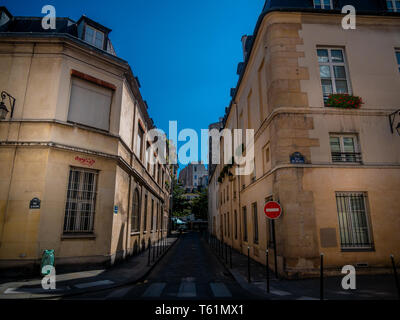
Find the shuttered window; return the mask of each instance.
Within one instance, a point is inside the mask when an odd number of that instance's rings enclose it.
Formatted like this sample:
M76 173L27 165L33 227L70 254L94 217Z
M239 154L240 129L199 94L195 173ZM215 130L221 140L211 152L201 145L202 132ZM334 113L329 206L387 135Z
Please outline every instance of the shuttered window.
M76 78L72 78L72 84L69 109L68 117L68 121L85 125L102 130L109 131L109 121L112 97L112 90L92 83L87 81Z

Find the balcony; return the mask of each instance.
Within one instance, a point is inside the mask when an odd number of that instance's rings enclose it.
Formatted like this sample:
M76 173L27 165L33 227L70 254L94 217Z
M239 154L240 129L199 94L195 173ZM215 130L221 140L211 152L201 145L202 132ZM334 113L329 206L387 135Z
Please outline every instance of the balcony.
M339 152L332 152L332 161L336 163L340 162L341 163L362 163L362 158L361 153L340 152Z

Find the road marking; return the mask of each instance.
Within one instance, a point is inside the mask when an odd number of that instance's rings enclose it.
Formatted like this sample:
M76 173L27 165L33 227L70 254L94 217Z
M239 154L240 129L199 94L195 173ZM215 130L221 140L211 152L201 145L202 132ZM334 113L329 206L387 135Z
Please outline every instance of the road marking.
M110 299L121 298L125 296L132 288L133 287L126 287L124 288L120 288L122 289L115 290L105 297L105 300Z
M183 278L181 282L177 296L183 298L196 297L197 293L196 292L196 286L194 282L195 279L193 278Z
M115 282L108 280L101 280L103 281L98 281L86 283L79 284L73 285L76 287L82 289L82 288L86 288L98 286L112 284Z
M321 299L306 296L302 296L302 297L295 299L298 300L319 300Z
M279 290L270 290L270 293L275 294L273 295L286 296L291 295L291 293L285 291Z
M232 297L231 293L225 285L226 284L220 283L210 283L210 286L214 296L217 297Z
M52 290L46 290L42 288L26 288L20 287L22 288L9 288L4 291L4 294L24 294L28 293L33 294L39 294L52 293L69 290L69 287L65 287Z
M154 283L150 285L143 294L142 297L160 297L162 292L164 289L166 285L166 283Z

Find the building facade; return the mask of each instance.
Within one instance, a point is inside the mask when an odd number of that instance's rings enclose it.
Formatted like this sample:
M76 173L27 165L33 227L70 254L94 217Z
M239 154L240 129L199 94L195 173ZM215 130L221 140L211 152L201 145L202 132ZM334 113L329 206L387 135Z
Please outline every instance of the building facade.
M192 190L201 187L206 187L208 181L208 171L203 163L190 163L179 172L179 181L182 185L188 192L192 192ZM202 177L207 177L207 178Z
M149 147L151 142L145 140L146 134L154 126L139 90L139 83L127 62L116 56L109 37L111 30L84 16L77 22L67 18L57 18L55 30L42 30L40 18L14 17L4 8L0 8L1 15L0 36L0 88L15 97L15 106L0 123L0 268L37 267L44 249L55 249L56 265L87 264L111 264L148 247L149 241L156 242L167 234L170 187L170 167L161 163L159 153ZM150 156L155 164L149 163Z
M330 273L338 273L344 265L359 266L358 270L368 272L383 272L390 267L390 254L400 255L400 137L395 130L399 117L389 123L389 116L400 108L400 9L396 1L310 1L306 0L288 1L268 0L260 16L253 35L244 37L244 62L238 66L239 81L236 88L232 90L232 100L224 118L224 129L254 129L255 169L248 176L235 176L236 165L229 169L233 175L223 175L224 164L219 165L210 177L210 199L217 192L215 203L209 203L209 231L244 254L250 246L250 256L265 265L265 249L270 251L270 268L277 266L280 275L286 277L304 277L318 274L321 252L325 257L325 266ZM329 107L327 103L330 94L344 94L361 97L364 103L360 108L347 108ZM263 210L265 203L272 200L279 201L284 213L275 223L275 238L271 221L266 218ZM357 11L356 30L342 29L342 8L346 5L353 5Z

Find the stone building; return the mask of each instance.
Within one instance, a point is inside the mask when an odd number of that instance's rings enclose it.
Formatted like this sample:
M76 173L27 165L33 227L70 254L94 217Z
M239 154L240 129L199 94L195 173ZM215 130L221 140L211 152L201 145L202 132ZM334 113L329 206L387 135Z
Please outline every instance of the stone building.
M208 176L208 171L205 166L205 165L201 163L190 163L184 168L179 172L179 181L185 189L186 189L190 192L189 190L197 189L199 187L205 187L208 181L207 179L203 179L203 177Z
M249 246L252 258L265 264L265 249L270 248L270 266L286 277L301 277L317 274L320 261L320 254L324 253L327 272L337 273L346 264L357 266L359 271L382 272L390 268L390 254L400 255L400 137L396 131L400 118L395 111L400 108L400 8L398 2L374 0L368 1L318 1L300 0L288 1L268 0L265 4L252 36L243 37L244 61L238 68L239 80L224 118L224 129L255 129L255 170L247 176L221 175L225 164L218 165L209 182L210 199L217 192L215 203L209 203L209 230L225 242L246 254ZM330 94L345 94L361 97L364 103L360 108L342 108L329 105ZM266 219L263 210L265 203L271 200L279 201L284 213L275 223L275 240L273 234L271 221ZM353 5L357 11L356 30L342 29L342 8L346 5ZM235 165L230 171L234 173Z
M116 55L109 36L111 30L84 16L76 22L68 18L56 18L56 30L44 30L41 26L41 18L14 17L2 6L0 12L0 88L15 98L15 108L3 114L0 125L0 268L38 266L44 249L55 249L56 265L87 264L110 264L146 248L150 240L154 243L166 235L169 211L169 197L170 167L161 163L159 154L150 148L151 141L146 141L146 134L154 125L139 90L140 85L128 63ZM149 164L150 156L158 163Z

